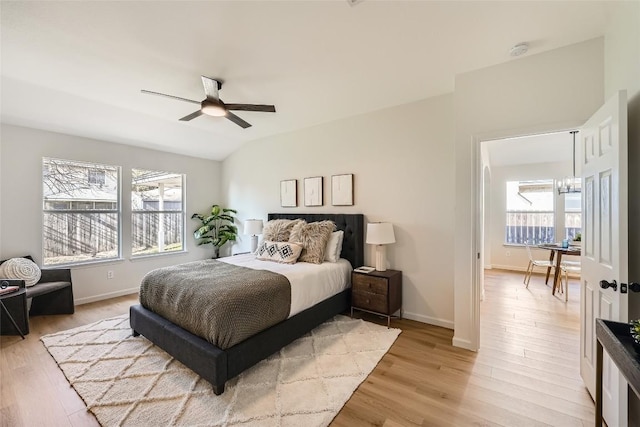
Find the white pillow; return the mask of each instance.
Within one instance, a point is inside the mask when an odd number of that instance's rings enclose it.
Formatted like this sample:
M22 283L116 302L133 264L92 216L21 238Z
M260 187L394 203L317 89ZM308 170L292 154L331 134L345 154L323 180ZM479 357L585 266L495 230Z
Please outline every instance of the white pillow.
M5 279L16 279L25 281L25 286L33 286L40 280L41 274L40 268L33 262L25 258L11 258L0 265L0 278Z
M324 261L332 262L336 262L339 260L341 253L344 234L342 230L332 232L326 246L325 251Z
M261 243L256 252L256 258L260 260L271 261L282 263L292 264L297 261L302 251L302 245L290 242L275 242L266 240Z

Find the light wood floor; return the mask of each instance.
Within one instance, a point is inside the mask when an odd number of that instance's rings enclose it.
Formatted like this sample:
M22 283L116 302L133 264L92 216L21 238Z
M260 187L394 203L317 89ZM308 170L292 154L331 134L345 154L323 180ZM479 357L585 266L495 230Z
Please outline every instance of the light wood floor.
M571 284L569 304L553 296L541 276L533 276L528 291L522 283L523 274L492 270L486 274L486 295L482 307L481 350L477 353L451 347L452 331L407 320L391 322L404 331L375 370L359 388L334 420L333 426L375 425L388 427L401 426L593 426L594 406L580 379L578 364L579 342L578 328L579 310L578 281ZM0 337L0 426L92 426L97 424L38 339L41 335L82 325L104 318L125 313L138 297L128 296L77 307L75 315L32 317L31 332L24 341L17 337Z

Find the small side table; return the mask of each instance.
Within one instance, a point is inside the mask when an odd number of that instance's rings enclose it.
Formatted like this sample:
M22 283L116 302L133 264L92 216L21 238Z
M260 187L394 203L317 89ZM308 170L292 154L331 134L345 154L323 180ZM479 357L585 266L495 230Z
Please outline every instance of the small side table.
M633 346L633 339L630 332L630 327L628 323L621 323L597 318L595 322L597 342L596 352L596 396L595 426L600 427L603 425L603 367L604 352L605 350L626 380L630 389L640 398L640 360Z
M26 291L25 287L11 293L0 295L0 335L19 335L24 339L25 335L29 333L29 322L27 308Z
M387 326L390 327L390 320L394 313L399 312L398 318L402 319L402 272L397 270L388 270L384 271L375 271L368 273L352 272L352 297L351 316L353 316L353 310L355 309L375 314L382 315L387 317Z

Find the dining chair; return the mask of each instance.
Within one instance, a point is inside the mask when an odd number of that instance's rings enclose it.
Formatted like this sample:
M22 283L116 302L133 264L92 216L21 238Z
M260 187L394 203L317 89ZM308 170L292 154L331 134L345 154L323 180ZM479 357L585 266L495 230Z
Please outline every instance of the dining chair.
M532 274L535 267L539 267L547 269L550 268L555 268L555 264L548 260L538 260L534 259L531 250L530 245L528 239L525 243L526 248L529 259L529 263L526 271L523 283L527 286L525 287L528 288L530 279Z
M580 275L581 269L580 262L576 261L567 261L567 263L562 262L560 267L561 269L560 292L564 292L565 298L565 302L569 301L568 300L569 278L570 273L574 273ZM562 276L564 276L564 285L563 283Z

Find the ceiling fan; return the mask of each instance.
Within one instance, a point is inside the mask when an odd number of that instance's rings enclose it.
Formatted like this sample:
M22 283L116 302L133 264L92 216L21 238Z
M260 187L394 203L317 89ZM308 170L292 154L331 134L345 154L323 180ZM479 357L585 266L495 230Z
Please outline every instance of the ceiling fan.
M230 110L243 111L268 112L275 112L275 106L271 105L255 104L240 104L224 103L219 97L218 91L222 88L222 81L204 76L201 77L206 97L203 101L197 101L171 95L145 90L141 90L142 93L161 96L201 105L200 109L178 120L183 121L189 121L203 114L219 117L225 117L244 129L252 125L231 112Z

